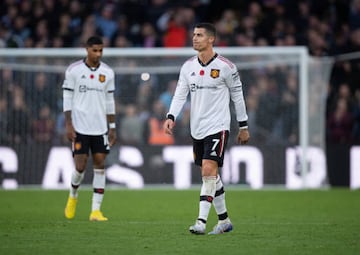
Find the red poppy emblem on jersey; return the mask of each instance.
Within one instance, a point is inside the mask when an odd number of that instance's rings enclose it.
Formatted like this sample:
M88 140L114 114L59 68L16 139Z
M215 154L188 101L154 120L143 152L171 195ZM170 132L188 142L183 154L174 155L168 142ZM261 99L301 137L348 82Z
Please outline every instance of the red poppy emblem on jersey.
M90 76L90 79L93 79L94 77L94 75L92 73Z
M211 69L210 76L215 79L216 78L218 78L220 73L220 70L218 69Z
M106 79L105 75L101 74L99 76L99 80L101 83L105 82Z
M205 72L203 71L205 70L200 70L200 74L199 72L200 76L203 76Z

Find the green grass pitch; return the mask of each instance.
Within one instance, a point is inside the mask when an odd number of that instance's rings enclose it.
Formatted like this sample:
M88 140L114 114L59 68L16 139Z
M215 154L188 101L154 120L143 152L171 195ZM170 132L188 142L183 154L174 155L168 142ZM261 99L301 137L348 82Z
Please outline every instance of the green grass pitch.
M193 235L188 232L189 225L193 224L198 212L199 191L195 189L183 191L169 189L119 190L107 189L101 211L109 218L108 222L88 222L91 200L91 189L80 190L77 214L73 220L66 220L63 215L64 206L68 195L68 191L50 191L32 190L0 191L0 254L24 254L28 255L57 254L99 254L103 255L112 254L132 255L141 254L168 255L179 254L231 254L267 254L316 255L327 254L356 255L360 254L360 190L352 191L345 189L293 191L277 190L242 190L229 188L226 193L228 210L234 225L234 231L221 235ZM213 207L208 220L207 232L211 230L217 219Z

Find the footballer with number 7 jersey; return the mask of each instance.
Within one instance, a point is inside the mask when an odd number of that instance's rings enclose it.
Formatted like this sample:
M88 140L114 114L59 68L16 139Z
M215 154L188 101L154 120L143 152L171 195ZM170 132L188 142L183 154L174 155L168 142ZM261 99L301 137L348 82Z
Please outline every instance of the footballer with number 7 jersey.
M105 173L105 159L111 147L116 141L115 118L115 107L114 92L115 88L114 73L110 67L101 61L103 50L103 43L101 38L97 36L91 36L86 43L86 48L87 54L86 58L73 63L67 68L63 85L63 109L65 116L67 139L72 142L72 147L75 165L71 178L71 183L70 192L65 209L65 216L68 220L74 218L78 199L78 189L84 177L86 167L90 151L91 151L93 164L93 187L92 206L89 221L106 221L108 220L102 213L100 209L104 194L106 180Z
M199 213L194 225L190 226L189 231L194 234L204 234L206 230L206 224L211 207L213 204L218 217L218 222L209 234L219 234L231 231L233 227L226 208L224 187L219 174L219 168L223 166L224 153L226 148L230 130L231 115L230 110L230 100L233 102L239 127L237 139L240 144L246 144L250 137L248 130L246 107L241 82L237 68L231 61L215 52L213 46L216 36L216 30L212 23L200 23L195 26L193 34L193 48L198 52L197 56L192 57L184 63L181 69L177 85L164 126L165 132L172 135L176 119L187 99L190 92L191 108L190 127L192 139L195 164L201 167L202 183L200 194Z

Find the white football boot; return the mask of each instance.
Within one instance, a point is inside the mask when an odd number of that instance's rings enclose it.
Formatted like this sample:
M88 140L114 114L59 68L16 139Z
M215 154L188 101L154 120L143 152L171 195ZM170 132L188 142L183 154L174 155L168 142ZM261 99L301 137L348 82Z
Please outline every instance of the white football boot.
M200 234L205 234L206 227L206 223L205 225L202 221L199 220L196 220L195 224L189 227L189 231L193 234L197 234L202 235Z
M231 223L230 219L225 219L227 220L219 221L217 225L214 226L213 231L209 232L208 234L212 235L213 234L221 234L223 233L232 231L233 227L232 223Z

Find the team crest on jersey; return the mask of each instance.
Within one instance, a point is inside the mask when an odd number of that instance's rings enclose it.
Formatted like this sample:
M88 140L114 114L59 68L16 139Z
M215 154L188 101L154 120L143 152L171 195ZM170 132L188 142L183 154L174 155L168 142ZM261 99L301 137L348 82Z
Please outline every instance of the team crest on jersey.
M218 69L211 69L210 76L215 79L216 78L218 78L220 74L220 70Z
M76 142L74 145L74 150L76 151L80 150L82 146L80 142Z
M106 78L106 76L102 74L99 75L99 80L101 83L105 82Z

